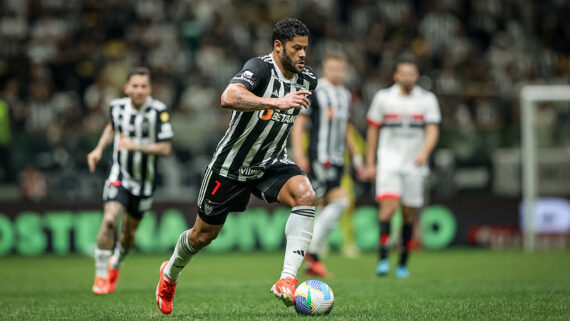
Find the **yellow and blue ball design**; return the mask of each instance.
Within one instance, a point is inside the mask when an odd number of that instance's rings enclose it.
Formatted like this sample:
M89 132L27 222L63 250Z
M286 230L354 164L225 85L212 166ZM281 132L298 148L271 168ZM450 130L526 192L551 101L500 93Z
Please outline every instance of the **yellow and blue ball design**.
M295 308L298 314L311 315L325 315L330 313L334 304L334 295L332 289L324 282L317 280L309 280L300 284L295 291Z

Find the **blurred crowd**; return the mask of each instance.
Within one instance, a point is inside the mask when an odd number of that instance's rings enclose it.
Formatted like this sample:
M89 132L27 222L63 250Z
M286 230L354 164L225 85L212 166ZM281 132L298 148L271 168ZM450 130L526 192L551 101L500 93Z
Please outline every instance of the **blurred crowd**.
M402 55L414 57L421 71L420 85L438 94L443 116L441 141L438 147L450 150L458 163L489 162L494 148L520 145L518 90L523 83L570 83L570 4L564 0L525 1L513 0L386 0L272 0L268 1L190 0L0 0L0 183L20 186L24 196L32 201L48 198L94 200L100 198L101 184L109 167L102 166L97 175L89 175L84 157L94 146L108 118L108 102L123 95L122 87L130 66L145 65L152 70L153 95L171 107L175 138L175 156L165 160L159 184L164 187L163 195L188 197L200 182L199 176L227 125L229 112L219 107L219 95L229 80L249 58L270 52L272 28L275 22L285 17L297 17L307 24L311 32L308 61L317 71L326 50L341 49L347 54L351 65L347 84L353 94L353 121L359 131L366 130L365 115L375 91L391 85L395 61Z

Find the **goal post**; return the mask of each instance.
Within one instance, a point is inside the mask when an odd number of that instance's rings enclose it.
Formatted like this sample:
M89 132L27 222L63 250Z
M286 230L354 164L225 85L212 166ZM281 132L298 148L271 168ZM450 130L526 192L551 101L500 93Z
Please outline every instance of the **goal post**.
M523 186L522 190L524 214L523 239L524 248L528 251L533 251L535 247L535 231L534 222L536 202L538 197L538 192L537 161L536 156L537 146L535 138L534 127L537 103L544 102L570 101L570 85L526 85L520 91L521 110L522 166Z

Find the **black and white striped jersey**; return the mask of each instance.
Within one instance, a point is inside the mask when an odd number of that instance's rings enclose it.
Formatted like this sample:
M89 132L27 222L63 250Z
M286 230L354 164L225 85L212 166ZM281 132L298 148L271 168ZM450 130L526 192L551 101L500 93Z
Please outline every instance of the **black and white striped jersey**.
M309 151L309 157L312 163L317 160L320 164L327 164L343 166L344 162L345 139L347 124L349 118L351 98L350 90L343 86L334 86L324 78L319 79L315 94L310 97L311 101L310 108L301 111L301 114L308 115L311 120Z
M299 109L294 108L284 111L275 109L254 111L250 112L233 111L228 129L218 145L209 167L214 172L224 177L240 181L246 181L262 177L265 167L278 161L291 162L287 157L286 145L290 131L299 113ZM303 89L313 91L317 85L317 79L311 68L306 65L301 74L297 74L289 80L284 77L273 59L272 54L253 58L246 62L243 68L231 79L229 83L240 83L246 86L249 91L258 96L276 98L283 97L288 93L298 91Z
M173 136L173 131L169 121L170 115L165 104L149 96L146 103L138 110L132 107L131 99L127 97L113 100L110 106L110 113L111 123L115 133L113 148L113 163L108 177L107 184L119 184L136 196L151 196L154 188L157 164L157 156L143 153L138 151L118 150L120 134L131 139L135 144L148 144L171 140Z

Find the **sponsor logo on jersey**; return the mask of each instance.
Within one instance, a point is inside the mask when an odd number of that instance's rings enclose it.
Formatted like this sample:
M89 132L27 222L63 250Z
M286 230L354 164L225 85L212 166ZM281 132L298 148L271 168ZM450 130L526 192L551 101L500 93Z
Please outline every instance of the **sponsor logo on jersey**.
M278 110L270 109L266 110L264 110L259 112L258 117L263 120L270 120L282 123L290 124L295 122L297 115L293 115L282 113Z
M234 78L234 79L238 80L242 80L253 86L254 85L253 78L254 74L250 71L249 70L245 70L242 74Z
M275 112L272 117L271 120L283 123L289 124L294 123L297 117L297 115L283 114L284 113Z
M213 211L213 206L211 205L209 200L206 200L206 201L204 205L204 210L206 215L210 215Z
M242 176L250 177L251 176L257 176L263 173L264 168L260 166L250 166L248 167L241 167L239 170L239 174Z
M160 114L160 118L163 123L165 123L169 121L169 116L168 112L163 112Z
M282 123L290 124L295 122L297 115L293 115L282 113L278 110L273 110L272 109L268 110L260 111L258 115L260 119L265 120L270 120Z
M274 112L274 110L272 109L268 109L259 113L259 118L263 120L270 120Z

